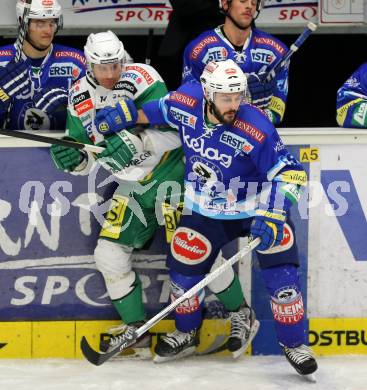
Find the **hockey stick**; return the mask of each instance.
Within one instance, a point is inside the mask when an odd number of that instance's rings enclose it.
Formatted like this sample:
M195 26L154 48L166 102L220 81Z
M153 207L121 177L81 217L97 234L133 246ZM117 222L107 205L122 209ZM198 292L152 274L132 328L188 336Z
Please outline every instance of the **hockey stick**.
M32 0L24 0L24 9L22 18L21 22L18 36L16 41L15 44L16 49L15 62L17 62L20 60L24 42L27 30L26 20L28 15L29 15L31 6Z
M19 62L21 55L25 38L27 30L27 26L25 21L30 11L32 0L24 0L24 8L21 22L17 39L15 43L16 52L15 57L15 62ZM10 101L3 124L3 128L4 130L7 126L9 122L10 118L10 113L12 109L12 105Z
M9 131L5 130L0 130L0 135L4 135L9 137L13 137L23 139L50 144L55 144L80 150L84 150L96 153L104 152L105 148L98 146L86 144L65 140L54 138L26 132L13 130Z
M311 22L309 22L306 28L297 39L290 47L290 49L284 56L284 57L279 60L275 66L271 69L267 75L266 80L268 82L274 79L281 69L286 66L290 59L290 58L300 47L310 35L311 33L317 29L317 25Z
M180 297L174 301L168 306L131 334L128 335L122 343L117 344L111 351L104 353L100 353L91 348L85 336L82 337L81 342L81 349L86 359L91 363L97 366L102 364L123 350L133 345L137 340L140 337L165 317L183 302L191 297L205 287L222 273L250 252L255 249L260 242L260 238L256 238L243 248L236 254L212 272L207 275L206 277Z

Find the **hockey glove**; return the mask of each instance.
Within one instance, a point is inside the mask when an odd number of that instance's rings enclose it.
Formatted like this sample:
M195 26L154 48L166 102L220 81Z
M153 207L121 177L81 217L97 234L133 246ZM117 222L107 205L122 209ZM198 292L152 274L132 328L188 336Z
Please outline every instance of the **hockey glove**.
M66 89L62 88L58 88L48 88L40 92L35 94L33 98L34 106L48 114L51 114L57 110L61 105L61 108L66 109L68 101L68 93Z
M251 225L250 232L253 238L260 237L261 242L257 248L257 250L261 251L265 251L271 248L280 244L283 238L283 231L286 215L284 211L276 209L264 210L258 209L254 218Z
M247 75L248 88L250 95L252 104L262 109L267 108L273 95L273 92L275 87L275 83L274 78L271 82L266 81L266 74L261 74L257 75L256 73L251 73Z
M11 61L4 67L0 69L0 104L6 105L10 103L10 99L20 94L30 93L32 85L32 82L29 74L31 69L29 61L23 61L17 62Z
M135 125L138 115L137 110L133 101L129 99L119 101L116 105L112 107L110 106L100 110L97 114L94 122L97 129L100 134L106 135L116 133L128 127Z
M77 166L79 166L85 157L85 154L81 151L76 149L55 144L51 146L50 151L51 156L56 168L62 171L70 172L74 171ZM75 138L69 137L63 137L62 139L76 142Z
M124 130L120 132L107 137L106 136L105 140L98 145L105 147L105 151L97 155L97 159L111 167L114 172L118 172L131 161L133 155L139 151L137 147L134 142L137 137L131 134L128 131Z

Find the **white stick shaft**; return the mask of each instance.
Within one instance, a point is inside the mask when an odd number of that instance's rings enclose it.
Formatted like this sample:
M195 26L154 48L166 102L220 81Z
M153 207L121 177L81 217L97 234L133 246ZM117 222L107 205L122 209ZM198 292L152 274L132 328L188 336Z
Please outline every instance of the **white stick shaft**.
M212 272L207 275L206 277L180 297L156 315L153 317L137 330L137 338L142 335L157 323L164 318L177 307L183 302L188 299L194 295L207 285L213 280L238 261L254 249L260 242L260 238L256 238L243 248L236 254Z

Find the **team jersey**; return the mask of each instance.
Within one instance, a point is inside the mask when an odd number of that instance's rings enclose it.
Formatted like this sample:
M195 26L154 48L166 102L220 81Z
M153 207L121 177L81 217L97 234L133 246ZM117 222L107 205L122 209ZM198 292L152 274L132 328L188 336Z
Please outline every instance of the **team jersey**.
M99 144L104 140L104 136L97 131L94 122L97 110L109 106L113 106L120 100L126 98L133 99L138 109L145 103L165 96L167 89L161 77L151 66L138 63L133 63L125 66L120 79L115 85L113 90L107 89L97 84L89 71L85 77L73 84L69 92L67 127L67 134L80 142L88 144ZM133 158L130 164L119 173L120 180L143 181L158 179L163 179L167 170L172 170L176 164L182 164L182 151L180 147L180 140L175 130L168 128L157 130L149 128L139 132L139 137L142 141L144 147ZM80 174L86 174L92 165L88 165ZM90 164L94 161L93 155L89 154Z
M36 61L30 67L30 76L33 82L33 86L31 90L24 95L18 95L11 100L11 104L10 119L7 125L7 129L36 130L65 130L66 120L66 106L64 110L57 110L51 114L47 114L39 109L36 109L32 99L35 94L43 91L47 88L61 87L68 90L72 83L85 75L86 65L86 60L83 53L76 49L56 44L53 44L49 53L44 59L42 63L35 65ZM9 62L15 58L16 50L14 45L8 45L0 48L0 66L6 66ZM0 123L3 123L7 114L5 111L0 114Z
M273 67L285 54L288 50L284 44L270 35L256 28L252 30L241 51L236 51L236 49L224 35L220 26L212 30L206 31L189 43L184 52L184 59L182 79L183 83L194 79L199 80L205 66L210 61L222 61L228 59L234 60L245 73L268 73ZM288 68L284 67L276 76L275 85L272 98L266 110L273 123L277 124L280 123L284 115L288 90Z
M336 119L339 126L357 128L367 128L367 63L365 63L354 72L337 92L337 114Z
M306 174L301 165L287 150L273 125L262 111L247 103L243 103L238 110L235 121L232 125L223 124L211 125L205 117L205 101L201 84L197 82L190 82L183 85L176 91L170 93L158 101L145 104L143 110L151 124L156 125L165 123L179 130L186 160L185 181L185 206L200 214L217 219L238 219L253 217L256 209L266 207L266 209L279 208L287 211L291 204L299 200L301 186L305 186L307 179Z

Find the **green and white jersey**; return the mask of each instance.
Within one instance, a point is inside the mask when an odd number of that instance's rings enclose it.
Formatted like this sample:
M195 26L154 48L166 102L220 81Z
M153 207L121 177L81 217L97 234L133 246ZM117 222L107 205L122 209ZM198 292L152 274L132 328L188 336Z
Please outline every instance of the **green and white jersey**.
M88 144L100 144L105 137L95 129L94 121L97 110L114 105L123 98L133 99L138 108L150 101L159 99L167 94L167 89L161 76L149 65L137 63L125 65L121 77L112 90L107 89L97 84L91 74L87 73L85 77L73 84L69 92L67 126L67 134L80 142ZM121 180L145 181L154 178L164 178L164 173L171 169L182 160L181 143L177 131L170 128L157 130L147 128L137 134L138 152L131 161L118 176ZM74 174L88 174L94 159L93 155L88 152L88 163L76 169Z

